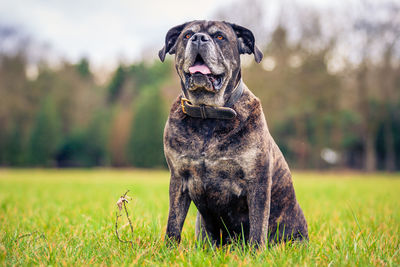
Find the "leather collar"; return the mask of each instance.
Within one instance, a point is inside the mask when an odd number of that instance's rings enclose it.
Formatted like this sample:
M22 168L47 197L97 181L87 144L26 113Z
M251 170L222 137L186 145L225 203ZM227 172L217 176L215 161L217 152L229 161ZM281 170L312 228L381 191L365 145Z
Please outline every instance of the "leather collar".
M230 97L224 107L219 107L207 105L201 104L203 105L194 105L186 98L182 96L181 99L181 107L183 112L188 115L192 117L205 119L209 118L216 119L234 119L237 115L236 111L230 107L240 98L243 92L243 83L241 79L237 85L232 92Z

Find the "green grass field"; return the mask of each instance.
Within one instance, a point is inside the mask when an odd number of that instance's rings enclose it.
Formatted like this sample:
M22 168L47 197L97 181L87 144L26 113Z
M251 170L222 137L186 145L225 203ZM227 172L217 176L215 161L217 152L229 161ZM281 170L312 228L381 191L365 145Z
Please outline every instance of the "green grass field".
M192 204L184 226L181 245L175 248L167 248L163 242L168 210L168 191L169 175L167 171L105 170L16 170L0 169L0 265L133 265L175 265L184 266L217 265L232 266L275 265L279 266L308 265L352 266L356 265L399 266L400 262L400 174L377 174L371 175L348 173L294 173L294 181L297 197L309 223L310 241L305 244L282 244L257 251L236 244L218 248L196 246L194 231L196 209ZM120 224L122 237L133 240L133 248L117 240L114 231L118 197L128 189L133 199L127 206L134 226L134 235L130 236L129 228L123 220Z

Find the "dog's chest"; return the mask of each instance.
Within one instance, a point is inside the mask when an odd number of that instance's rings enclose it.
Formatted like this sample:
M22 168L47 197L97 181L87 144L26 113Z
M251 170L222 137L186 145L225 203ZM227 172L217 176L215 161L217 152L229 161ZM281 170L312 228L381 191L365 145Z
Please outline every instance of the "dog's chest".
M221 208L226 207L239 198L241 198L247 194L247 180L256 160L257 150L257 146L251 146L248 139L250 135L244 135L240 134L240 128L235 128L233 123L229 124L229 122L221 126L222 122L209 123L198 120L198 124L193 123L188 125L183 122L177 123L171 122L167 127L164 141L165 147L165 153L169 165L176 179L182 180L183 190L188 190L191 199L196 203L210 203Z
M183 189L188 191L190 196L194 202L199 201L204 202L205 199L207 202L211 201L218 205L228 205L230 201L234 198L240 197L246 193L246 188L245 171L238 160L236 158L226 157L218 157L208 156L204 152L196 155L184 154L179 157L176 162L179 175L183 182Z

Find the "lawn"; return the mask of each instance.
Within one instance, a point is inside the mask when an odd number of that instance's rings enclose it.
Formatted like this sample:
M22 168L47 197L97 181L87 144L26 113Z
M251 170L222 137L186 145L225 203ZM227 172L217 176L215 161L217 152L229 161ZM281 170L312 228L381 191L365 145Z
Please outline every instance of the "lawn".
M258 251L237 244L218 248L198 245L195 240L194 231L196 209L192 204L184 226L181 244L175 248L166 247L163 240L168 212L168 189L169 177L167 171L121 170L96 169L92 170L46 170L28 169L18 170L0 169L0 265L129 265L133 264L144 265L214 266L301 265L327 265L334 266L375 265L400 266L400 174L378 174L294 172L294 183L298 199L308 221L310 240L305 244L282 244ZM125 219L119 221L121 236L133 240L133 248L128 244L119 242L115 235L116 201L129 188L132 199L127 206L133 224L134 232L132 237Z

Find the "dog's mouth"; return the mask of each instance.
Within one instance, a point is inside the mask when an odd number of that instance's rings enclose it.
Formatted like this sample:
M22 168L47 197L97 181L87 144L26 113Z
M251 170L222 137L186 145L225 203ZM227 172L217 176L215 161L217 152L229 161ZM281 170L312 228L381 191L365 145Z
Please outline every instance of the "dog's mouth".
M185 76L187 85L189 85L189 88L196 89L200 87L210 91L214 90L215 91L219 91L222 87L224 74L217 75L212 73L212 72L203 59L199 53L195 59L193 65L188 68L189 72L185 72Z

